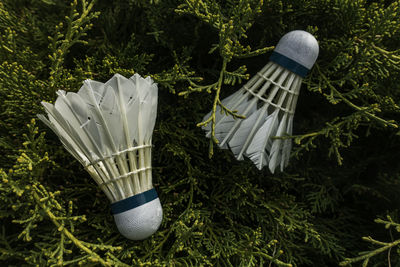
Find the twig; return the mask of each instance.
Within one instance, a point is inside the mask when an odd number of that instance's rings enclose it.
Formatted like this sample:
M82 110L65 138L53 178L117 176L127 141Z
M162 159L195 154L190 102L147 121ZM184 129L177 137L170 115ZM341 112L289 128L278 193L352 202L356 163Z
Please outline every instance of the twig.
M365 110L365 108L361 107L360 107L356 105L346 98L332 85L331 84L327 78L321 71L318 65L316 63L316 67L320 75L324 80L333 93L340 98L344 102L354 109L358 111L360 111L368 117L383 124L385 126L390 126L394 128L398 128L398 125L385 120Z
M44 202L41 201L41 198L34 190L32 194L37 204L45 213L50 219L57 228L79 248L91 256L94 260L99 262L100 263L104 266L108 266L112 267L114 265L108 261L103 260L98 254L91 250L81 242L66 228L59 222L58 223L57 218L44 203ZM123 264L125 265L120 265L126 267L130 266L125 264ZM36 186L32 186L37 190L38 190Z

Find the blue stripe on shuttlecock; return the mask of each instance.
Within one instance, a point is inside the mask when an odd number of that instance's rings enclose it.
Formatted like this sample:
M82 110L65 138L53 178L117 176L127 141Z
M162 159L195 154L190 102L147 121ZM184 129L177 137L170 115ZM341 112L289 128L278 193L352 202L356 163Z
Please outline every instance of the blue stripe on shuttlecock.
M149 190L122 200L111 204L111 212L113 215L117 214L133 209L149 202L159 197L155 189L154 188Z
M309 71L309 69L295 61L279 53L274 51L271 55L269 59L269 60L274 62L285 68L298 75L304 78L307 74Z

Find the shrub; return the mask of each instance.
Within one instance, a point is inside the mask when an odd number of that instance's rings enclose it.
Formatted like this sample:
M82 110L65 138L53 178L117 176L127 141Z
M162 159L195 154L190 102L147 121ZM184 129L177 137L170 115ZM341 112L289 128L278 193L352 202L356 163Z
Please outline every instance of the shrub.
M0 264L11 266L21 265L148 266L326 266L349 265L357 262L379 266L399 262L400 225L398 216L400 171L399 109L400 91L400 1L332 0L236 0L222 1L200 0L159 0L73 1L69 4L60 0L2 0L0 5L0 145L3 155L0 159ZM145 241L129 241L120 236L109 213L103 207L108 200L83 169L63 148L55 135L35 119L37 113L43 113L40 101L54 102L56 90L77 91L84 79L92 79L105 82L116 72L129 77L136 72L153 77L159 85L159 111L154 135L153 177L164 208L164 221L158 232ZM237 162L230 152L218 149L196 125L219 100L235 91L265 64L273 47L284 33L295 29L307 30L315 35L320 45L320 55L312 71L304 81L295 118L294 147L290 165L283 173L272 174L266 169L259 172L249 160Z

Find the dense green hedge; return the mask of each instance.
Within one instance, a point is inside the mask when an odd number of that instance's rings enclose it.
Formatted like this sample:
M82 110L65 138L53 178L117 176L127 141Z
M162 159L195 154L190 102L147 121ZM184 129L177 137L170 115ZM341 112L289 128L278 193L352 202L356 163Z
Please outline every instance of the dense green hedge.
M231 0L227 1L195 0L119 0L115 1L1 0L0 5L0 236L0 266L46 265L123 266L322 266L353 265L384 266L400 264L399 184L400 180L400 20L399 1L369 0ZM117 72L127 77L137 72L144 76L151 75L159 85L159 111L154 135L153 177L163 205L164 220L158 232L146 241L129 241L120 236L107 209L108 200L80 165L66 152L55 135L43 124L35 120L36 113L43 113L40 101L55 101L55 90L78 91L83 80L88 78L104 82ZM293 158L285 172L272 175L267 168L259 172L249 160L237 162L230 152L212 146L197 125L219 99L230 94L265 65L273 47L284 33L295 29L307 30L315 35L320 45L320 55L314 68L303 84L295 117Z

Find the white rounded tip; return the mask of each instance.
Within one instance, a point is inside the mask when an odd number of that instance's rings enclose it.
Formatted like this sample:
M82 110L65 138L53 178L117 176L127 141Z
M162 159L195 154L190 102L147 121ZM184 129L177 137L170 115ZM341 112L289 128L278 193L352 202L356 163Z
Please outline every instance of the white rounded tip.
M283 36L278 43L274 51L287 57L302 65L308 69L311 69L315 62L318 56L319 52L319 48L318 43L314 36L309 33L305 31L300 30L296 30L288 33Z
M153 200L142 205L124 212L120 213L114 215L114 219L117 227L120 233L125 237L132 240L142 240L147 238L157 231L162 221L163 213L160 201L158 197Z

